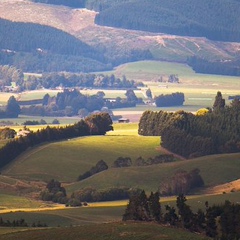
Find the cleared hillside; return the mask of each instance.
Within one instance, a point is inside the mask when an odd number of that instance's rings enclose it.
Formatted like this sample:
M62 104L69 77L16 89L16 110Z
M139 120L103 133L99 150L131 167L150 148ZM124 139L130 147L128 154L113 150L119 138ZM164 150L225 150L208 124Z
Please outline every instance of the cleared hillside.
M210 59L230 59L236 56L236 50L240 48L240 43L222 43L210 41L204 38L191 38L139 31L121 29L109 27L99 26L94 23L94 19L97 13L86 9L72 9L67 7L28 2L30 1L13 0L11 1L0 1L0 14L1 18L17 21L26 22L37 23L54 27L60 29L76 36L84 42L98 49L103 51L108 60L115 65L124 62L142 59L147 56L143 51L150 51L154 59L174 61L186 61L187 57L195 55L199 57ZM136 50L141 52L136 52Z

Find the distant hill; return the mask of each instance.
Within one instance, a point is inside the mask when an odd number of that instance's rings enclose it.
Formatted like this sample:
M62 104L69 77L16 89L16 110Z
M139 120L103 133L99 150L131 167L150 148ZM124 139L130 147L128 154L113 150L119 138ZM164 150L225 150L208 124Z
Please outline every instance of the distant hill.
M108 67L103 63L104 59L103 55L85 43L73 36L63 31L47 26L37 24L29 23L14 22L2 19L0 19L0 64L7 64L14 65L26 71L59 71L63 70L74 71L91 71L96 70L96 66L100 70L106 69ZM95 68L89 68L93 63L95 64ZM89 66L87 68L86 64L87 62ZM55 65L51 65L53 61ZM50 65L52 69L48 69ZM56 67L56 62L58 63Z
M204 0L200 1L194 0L150 0L152 1L144 0L126 1L122 0L111 4L109 2L101 7L100 5L100 12L96 17L96 23L102 25L154 32L161 32L184 36L189 36L206 37L213 40L224 41L240 41L240 31L238 27L240 23L240 2L233 0Z
M70 54L56 51L54 53L51 46L51 54L43 55L36 54L35 50L28 52L19 51L13 56L6 55L0 56L1 64L10 64L27 71L41 72L42 71L78 71L76 72L100 71L104 69L109 69L123 63L150 59L186 63L189 58L195 56L199 59L205 59L209 61L226 61L233 60L240 56L240 43L236 42L226 42L212 41L205 38L171 35L155 32L135 30L113 27L101 26L95 23L95 17L100 10L99 18L106 11L114 10L118 11L120 6L125 9L136 3L136 0L118 0L114 1L106 0L99 1L95 0L85 0L85 6L89 9L68 7L74 3L82 3L82 1L50 0L10 0L12 1L2 0L0 3L0 17L15 22L40 24L61 30L69 34L67 38L60 39L60 42L65 39L68 45L72 41L76 43L76 39L80 40L81 44L86 44L86 51L79 55L79 50ZM143 23L148 26L147 18L150 19L148 8L146 8L146 12L143 12L139 21L139 26ZM150 6L154 13L153 7L157 0L151 1L151 7L148 1L138 0L146 6ZM124 16L130 12L136 10L143 5L140 5L125 11ZM19 48L19 39L14 36L14 46ZM5 36L0 36L7 40L8 35L5 31ZM140 13L131 12L137 17ZM155 23L159 23L157 14L156 19ZM54 48L59 48L58 42ZM10 40L11 44L13 44L13 39ZM156 5L156 10L160 7ZM128 18L124 19L128 23ZM118 12L114 15L118 16ZM146 16L145 21L143 16ZM11 29L9 34L12 34Z

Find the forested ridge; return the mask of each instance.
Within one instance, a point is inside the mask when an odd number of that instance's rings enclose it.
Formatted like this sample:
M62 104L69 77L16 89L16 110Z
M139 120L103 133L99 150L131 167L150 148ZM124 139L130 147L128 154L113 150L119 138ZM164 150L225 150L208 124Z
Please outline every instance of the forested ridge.
M139 123L139 134L144 135L150 135L161 136L161 145L173 152L188 158L212 154L221 153L240 152L240 101L237 99L233 100L231 106L225 106L225 101L219 91L218 93L213 108L214 109L202 114L197 114L195 115L189 112L179 111L174 113L170 113L162 111L157 112L149 111L144 112Z
M105 60L102 54L73 36L63 31L47 26L37 24L29 23L14 22L6 20L0 18L0 64L4 65L8 64L13 65L25 71L59 71L63 70L72 71L90 71L98 69L101 70L108 68L105 62Z
M178 1L170 0L154 0L150 1L144 0L126 1L119 1L114 4L109 1L106 1L99 6L100 13L96 17L96 23L101 25L154 32L161 32L169 34L188 36L206 37L213 40L228 41L240 41L240 32L238 28L240 21L239 13L240 11L240 2L232 0L211 0L213 1L205 0L201 1L193 0L182 0Z

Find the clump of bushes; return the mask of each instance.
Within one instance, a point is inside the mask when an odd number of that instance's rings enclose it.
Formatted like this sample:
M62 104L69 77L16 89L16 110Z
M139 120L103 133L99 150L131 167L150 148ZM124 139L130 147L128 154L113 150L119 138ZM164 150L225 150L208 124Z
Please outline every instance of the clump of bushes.
M186 194L190 192L191 190L195 188L204 186L204 182L200 174L200 170L196 168L189 172L181 170L176 172L175 172L174 176L173 176L165 182L160 183L160 194L163 195L171 195Z
M72 198L76 199L82 202L94 202L107 201L111 201L118 200L127 199L132 195L137 193L141 191L140 189L136 189L124 187L116 188L111 188L100 190L90 187L86 188L84 188L80 190L75 192L72 194Z
M80 181L87 178L92 176L93 175L106 170L108 169L108 166L105 161L101 160L97 162L97 164L88 171L78 177L78 181Z

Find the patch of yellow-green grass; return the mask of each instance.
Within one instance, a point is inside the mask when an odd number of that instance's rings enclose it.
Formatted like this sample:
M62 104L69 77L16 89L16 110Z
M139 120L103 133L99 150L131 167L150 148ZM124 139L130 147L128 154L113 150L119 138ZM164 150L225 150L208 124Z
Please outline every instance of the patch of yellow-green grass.
M107 135L138 135L138 123L117 123L113 124L114 131L111 131L107 132Z
M67 239L76 240L82 239L87 240L123 240L160 240L164 239L169 240L205 240L210 239L198 234L192 233L186 230L168 227L159 225L160 224L146 223L122 222L114 222L116 223L102 224L90 225L74 227L45 229L18 232L10 234L0 236L0 239L4 240L5 239L11 240L16 239L33 240L43 240L41 239L50 240L54 239L63 240Z
M36 90L23 92L19 94L19 98L18 100L22 101L26 101L38 99L43 99L44 95L48 93L51 96L56 96L58 92L61 92L61 90L55 90L46 89L42 90Z
M140 156L145 158L149 157L153 157L159 154L157 148L160 142L160 137L146 137L134 135L123 136L120 135L116 136L95 136L78 138L67 141L52 143L40 146L26 152L13 162L3 171L6 175L29 180L43 180L47 181L52 178L68 182L75 181L79 175L87 171L92 167L100 160L104 160L110 167L118 157L130 157L134 160Z
M0 210L3 209L8 209L25 208L36 208L41 206L43 204L41 203L28 198L14 195L0 194Z

